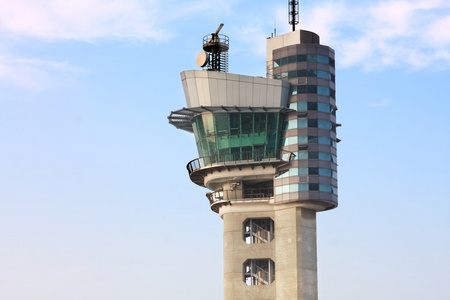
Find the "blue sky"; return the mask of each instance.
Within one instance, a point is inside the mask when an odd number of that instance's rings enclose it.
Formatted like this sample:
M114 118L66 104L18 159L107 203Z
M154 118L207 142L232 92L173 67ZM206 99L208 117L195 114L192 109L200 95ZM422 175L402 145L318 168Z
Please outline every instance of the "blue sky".
M209 209L204 190L190 182L184 165L197 156L193 136L169 125L166 117L174 110L186 106L179 74L183 70L196 69L195 58L201 47L202 36L214 31L220 23L226 24L221 33L230 36L230 73L265 76L265 42L275 25L279 34L288 32L287 1L217 1L59 0L0 0L0 204L0 298L10 300L93 299L188 299L205 300L222 298L222 220ZM448 0L374 1L301 1L301 27L321 35L321 42L336 49L338 121L344 125L338 129L339 195L339 208L318 215L319 296L321 300L375 299L446 300L450 297L450 263L449 128L450 106L448 92L450 73L450 4Z

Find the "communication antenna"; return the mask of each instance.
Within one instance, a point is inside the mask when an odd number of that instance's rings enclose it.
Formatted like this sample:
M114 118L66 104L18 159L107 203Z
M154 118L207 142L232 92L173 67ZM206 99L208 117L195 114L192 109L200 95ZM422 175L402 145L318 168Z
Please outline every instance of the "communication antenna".
M295 25L299 24L299 1L297 0L290 0L288 1L289 9L289 24L292 25L292 31L295 31Z
M228 72L228 59L229 41L229 37L225 35L219 34L220 31L225 24L220 24L216 31L209 35L205 35L203 38L203 50L205 51L200 51L197 57L196 62L198 66L208 70L220 72Z

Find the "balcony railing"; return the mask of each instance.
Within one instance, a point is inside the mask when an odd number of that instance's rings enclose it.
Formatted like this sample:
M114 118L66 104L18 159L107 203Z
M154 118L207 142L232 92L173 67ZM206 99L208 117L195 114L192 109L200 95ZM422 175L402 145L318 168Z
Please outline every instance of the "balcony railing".
M214 203L226 200L227 201L239 202L240 201L252 202L267 201L273 196L273 188L272 187L268 188L261 188L245 189L242 191L218 191L206 194L207 199L208 198L211 205ZM243 193L243 197L237 197L238 193Z
M283 151L283 155L281 155L282 151L280 150L272 150L262 151L242 152L228 154L209 156L198 158L191 161L186 166L189 173L190 174L196 170L209 166L217 164L225 165L229 164L238 163L271 162L279 161L283 161L289 162L296 155L291 152Z

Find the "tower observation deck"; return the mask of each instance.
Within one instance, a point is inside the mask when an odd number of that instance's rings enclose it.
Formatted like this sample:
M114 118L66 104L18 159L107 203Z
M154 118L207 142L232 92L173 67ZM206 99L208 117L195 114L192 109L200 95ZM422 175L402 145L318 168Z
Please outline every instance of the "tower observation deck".
M336 151L336 112L334 50L319 43L319 36L309 31L299 30L267 39L267 78L255 77L228 73L212 68L183 71L181 77L186 99L187 107L171 112L169 122L180 129L194 133L199 156L187 163L189 178L196 184L210 190L206 195L212 210L224 220L224 300L247 299L318 300L317 284L316 212L328 210L337 207L337 174ZM211 65L207 54L200 55L200 66Z

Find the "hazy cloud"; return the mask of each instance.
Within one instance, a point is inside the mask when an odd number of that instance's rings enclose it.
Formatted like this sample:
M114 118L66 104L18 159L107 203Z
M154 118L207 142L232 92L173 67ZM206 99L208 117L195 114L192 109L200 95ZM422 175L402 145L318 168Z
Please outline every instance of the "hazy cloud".
M414 69L422 69L433 65L450 64L449 54L450 40L450 2L443 0L429 0L401 1L381 1L368 6L365 2L358 3L342 1L328 1L317 3L310 13L305 15L305 27L320 34L322 42L331 46L337 51L338 62L342 67L361 66L367 70L380 70L391 67L408 67Z

